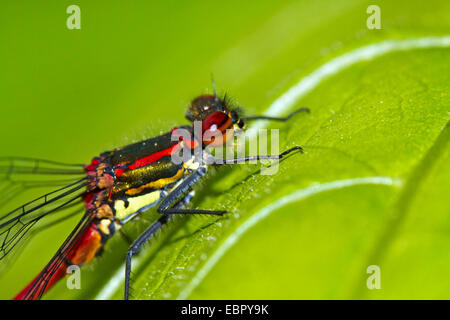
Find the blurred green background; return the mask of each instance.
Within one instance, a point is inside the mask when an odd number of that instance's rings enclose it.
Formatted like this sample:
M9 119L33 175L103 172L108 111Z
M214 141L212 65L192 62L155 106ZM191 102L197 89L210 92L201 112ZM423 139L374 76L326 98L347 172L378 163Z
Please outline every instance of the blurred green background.
M135 271L134 297L139 299L210 298L332 299L353 298L449 298L450 228L448 194L450 177L448 136L450 73L450 50L444 48L395 53L351 67L322 84L297 105L311 108L311 115L296 118L295 123L280 126L281 148L297 144L304 145L308 154L289 158L281 164L279 173L275 177L259 176L258 167L220 168L200 188L194 206L211 209L226 208L234 213L224 218L180 218L167 228L141 256ZM0 156L29 156L74 163L86 163L100 152L157 134L185 121L184 112L193 96L211 91L211 73L220 92L227 92L250 114L262 113L277 98L300 79L335 57L359 47L389 39L450 35L450 1L361 1L357 0L305 1L22 1L3 0L0 13ZM388 176L402 181L401 187L359 186L325 193L285 206L247 232L217 263L206 277L186 297L182 294L220 245L254 213L287 194L313 184L365 176ZM35 236L18 259L0 275L0 298L11 298L39 272L74 226L79 216ZM82 270L82 290L68 291L62 282L45 297L53 299L95 299L122 266L127 244L118 237L109 243L103 256ZM366 267L372 264L381 266L381 290L368 290L366 286ZM71 3L81 7L81 30L68 30L66 9ZM366 9L371 3L381 7L381 30L368 30ZM152 211L125 231L134 236L155 218ZM120 299L123 291L120 284L108 298ZM40 193L30 192L19 200L29 199Z

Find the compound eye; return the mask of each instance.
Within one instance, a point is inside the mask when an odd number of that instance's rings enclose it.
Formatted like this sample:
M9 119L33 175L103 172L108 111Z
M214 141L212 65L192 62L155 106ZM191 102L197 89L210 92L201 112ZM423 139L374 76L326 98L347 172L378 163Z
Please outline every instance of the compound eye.
M231 118L225 113L221 112L215 112L208 115L202 124L202 132L203 136L202 140L205 144L215 146L219 146L225 144L230 131L226 131L233 126Z
M230 117L226 114L222 112L214 112L206 117L204 121L202 123L202 132L204 133L207 131L211 131L209 132L213 133L218 130L223 131L224 131L230 126L231 122L231 121Z

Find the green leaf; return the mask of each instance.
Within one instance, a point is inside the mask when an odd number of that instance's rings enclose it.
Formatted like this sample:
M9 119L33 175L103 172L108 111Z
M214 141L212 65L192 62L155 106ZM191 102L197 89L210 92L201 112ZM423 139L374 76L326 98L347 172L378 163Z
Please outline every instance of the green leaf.
M300 102L313 110L311 116L299 116L292 122L281 127L282 144L286 149L294 144L304 145L307 153L294 155L281 162L278 174L271 176L260 175L256 166L251 169L239 168L234 176L205 184L206 191L195 205L202 208L225 208L235 213L223 218L191 218L182 229L172 233L168 243L151 255L151 260L142 262L135 281L135 297L139 299L190 298L289 298L444 298L449 287L441 280L448 276L448 217L449 207L443 193L448 190L450 129L448 125L450 101L448 91L450 69L433 61L449 61L448 48L393 53L352 67L323 82ZM371 265L380 266L382 276L382 290L370 292L366 286L366 268ZM219 168L219 174L210 178L214 181L223 171ZM436 187L436 178L442 182ZM415 207L421 203L421 211Z
M262 175L261 165L241 165L211 169L190 206L205 209L225 209L232 212L224 217L179 217L163 229L133 261L133 297L137 299L237 299L448 298L450 229L448 192L450 181L450 93L449 4L444 1L380 1L382 30L366 29L368 1L294 1L279 3L261 0L258 6L243 2L180 4L178 8L143 3L127 8L82 2L79 6L90 15L78 34L57 29L59 7L42 11L46 23L42 26L60 46L54 48L53 56L28 57L22 47L34 40L33 31L18 28L18 46L0 60L14 62L4 68L5 75L24 81L33 103L12 84L4 83L4 101L16 107L4 111L9 120L0 131L6 138L4 153L33 156L42 154L60 161L81 162L106 149L124 144L121 137L139 131L139 137L151 135L182 121L185 106L191 97L203 92L213 72L220 91L228 91L249 114L258 114L268 110L274 114L286 114L298 107L310 107L311 114L300 114L287 123L268 123L263 126L280 129L280 148L284 150L295 145L304 146L305 153L291 155L281 162L276 175ZM103 255L82 270L82 290L67 290L63 280L45 297L50 299L105 298L121 299L123 295L123 263L128 244L117 236L108 242ZM75 219L38 237L2 279L1 297L9 298L43 266L73 226ZM134 238L158 217L153 211L143 215L138 222L124 227L124 232ZM373 265L380 267L381 290L369 290L367 268ZM37 82L29 77L33 64L48 64L55 62L66 65L67 69L52 67L41 71ZM30 43L42 51L50 44L36 41ZM5 23L15 27L17 22L4 18ZM24 128L19 132L13 129L20 123ZM19 117L17 107L25 109ZM111 22L116 16L122 23ZM151 120L151 129L144 129ZM19 6L11 9L22 12Z

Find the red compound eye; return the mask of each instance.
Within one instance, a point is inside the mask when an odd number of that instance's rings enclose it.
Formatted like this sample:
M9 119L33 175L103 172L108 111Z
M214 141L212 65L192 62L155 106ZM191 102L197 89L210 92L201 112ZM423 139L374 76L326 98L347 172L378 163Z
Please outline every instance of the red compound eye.
M232 127L232 121L230 117L226 113L220 112L214 112L206 117L202 124L202 134L203 136L202 141L206 144L216 146L223 145L226 141L229 134L230 133L226 130Z
M202 123L202 131L203 133L209 130L213 132L217 130L223 131L227 129L228 127L227 122L231 121L228 115L222 112L214 112L206 117L204 121Z

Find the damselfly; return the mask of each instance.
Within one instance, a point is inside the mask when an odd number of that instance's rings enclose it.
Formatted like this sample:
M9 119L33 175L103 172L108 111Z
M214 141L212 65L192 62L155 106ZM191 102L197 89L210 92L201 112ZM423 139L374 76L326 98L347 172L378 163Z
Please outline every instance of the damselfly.
M300 111L309 111L305 108L299 109L284 118L263 116L241 117L239 109L230 107L226 97L219 97L215 92L214 95L201 95L193 100L185 116L193 124L174 128L165 134L110 151L105 152L96 157L87 165L70 165L49 161L25 158L0 158L0 178L13 184L15 175L51 176L74 176L73 180L62 187L25 204L5 214L0 217L0 261L10 254L41 219L60 212L76 203L83 202L85 208L82 218L49 262L30 284L17 295L14 299L38 299L66 274L66 269L71 265L81 266L92 260L100 251L107 241L125 224L143 212L156 206L161 217L147 228L131 245L126 256L124 299L129 299L130 276L132 257L139 252L142 246L165 224L178 214L223 215L227 211L219 211L183 208L191 199L193 185L205 175L208 165L230 165L254 160L279 159L296 150L301 152L302 148L298 146L289 149L279 155L265 155L238 157L221 161L208 152L210 146L222 147L233 133L244 130L248 121L261 119L266 120L285 121ZM30 182L20 181L20 188L32 188L39 184L38 180ZM61 184L63 180L55 180L54 184ZM175 162L175 155L180 155Z

